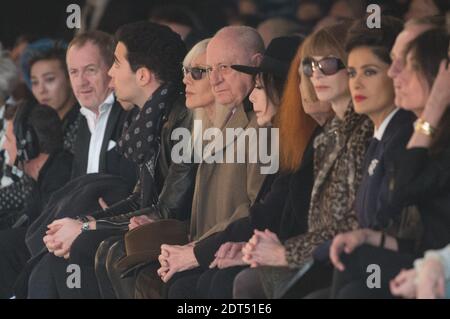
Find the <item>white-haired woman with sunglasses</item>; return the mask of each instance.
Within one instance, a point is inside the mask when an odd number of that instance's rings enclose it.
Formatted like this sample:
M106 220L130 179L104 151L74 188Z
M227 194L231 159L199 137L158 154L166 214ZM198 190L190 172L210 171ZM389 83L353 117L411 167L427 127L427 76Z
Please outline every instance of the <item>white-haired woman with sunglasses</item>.
M338 233L356 228L358 224L353 207L357 189L361 181L364 156L368 142L373 133L373 125L367 117L355 113L351 99L345 62L347 58L343 45L349 24L345 22L315 31L302 45L302 62L299 69L301 80L300 86L303 98L314 102L318 101L330 103L335 115L331 120L326 123L322 133L316 137L314 144L314 182L308 216L308 230L281 243L277 236L269 231L255 231L255 234L243 249L245 261L253 267L260 266L273 266L265 269L263 284L267 295L273 297L303 297L314 289L319 289L330 284L332 273L332 267L321 259L327 255L328 242ZM290 278L296 273L291 270L301 269L312 264L312 268L299 281ZM287 287L294 287L288 291Z
M211 39L205 39L195 45L186 56L183 62L183 71L184 75L183 82L186 86L185 90L186 94L186 105L189 109L199 111L204 110L209 120L213 120L215 109L215 99L210 86L209 80L207 75L208 69L206 65L206 48L210 40Z
M194 120L202 120L202 131L198 131L199 127L194 125L193 132L195 138L201 137L206 129L210 127L221 127L225 120L228 111L225 107L216 103L210 84L208 76L208 67L206 64L206 49L210 39L204 39L196 44L187 54L183 62L183 72L184 76L183 81L185 85L186 99L186 107L194 112Z

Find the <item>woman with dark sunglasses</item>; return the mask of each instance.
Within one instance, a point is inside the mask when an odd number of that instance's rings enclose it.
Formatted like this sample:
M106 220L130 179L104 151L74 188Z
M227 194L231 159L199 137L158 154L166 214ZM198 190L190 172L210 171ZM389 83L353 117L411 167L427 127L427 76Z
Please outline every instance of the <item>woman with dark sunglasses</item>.
M302 62L300 67L302 98L313 101L329 102L336 116L326 123L321 134L317 136L314 142L314 181L308 215L307 229L298 235L290 238L281 243L277 235L268 230L256 231L254 235L243 249L245 261L252 266L272 266L263 268L264 286L269 297L301 297L315 289L329 285L332 275L332 267L327 263L313 260L313 255L320 255L323 244L330 240L339 232L357 228L357 219L353 207L357 189L361 180L363 160L367 145L373 131L373 125L367 117L355 113L349 92L347 71L342 66L347 59L343 45L349 25L348 21L316 31L308 37L302 45ZM302 274L305 269L309 269L298 282L296 273Z
M185 84L186 104L187 108L193 110L196 118L200 118L205 121L213 123L216 111L220 111L221 107L216 105L215 99L211 89L210 83L208 77L208 68L206 65L206 49L210 39L205 39L196 44L189 52L186 56L183 62L183 83Z

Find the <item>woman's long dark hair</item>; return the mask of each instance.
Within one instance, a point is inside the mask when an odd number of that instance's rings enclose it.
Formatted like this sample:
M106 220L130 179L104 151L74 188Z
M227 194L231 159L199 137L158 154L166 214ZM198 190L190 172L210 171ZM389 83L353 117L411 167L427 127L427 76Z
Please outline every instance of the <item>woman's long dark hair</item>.
M425 78L430 88L431 88L438 73L440 64L443 59L449 60L448 54L449 46L449 34L443 29L434 29L423 33L410 43L407 49L407 53L411 52L419 67L419 71ZM450 108L448 107L443 116L438 126L436 135L430 148L430 154L435 156L450 145Z
M260 79L264 87L267 96L269 101L273 103L274 105L279 106L281 102L281 98L284 86L286 80L287 79L276 76L270 73L269 73L264 72L260 73Z

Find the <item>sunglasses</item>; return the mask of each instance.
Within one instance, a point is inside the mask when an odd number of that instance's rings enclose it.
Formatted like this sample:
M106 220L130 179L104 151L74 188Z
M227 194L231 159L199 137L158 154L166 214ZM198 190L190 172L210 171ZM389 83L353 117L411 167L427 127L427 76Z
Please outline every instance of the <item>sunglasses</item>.
M187 74L191 74L192 78L195 80L200 80L208 73L208 69L204 68L196 67L182 67L184 76L187 76Z
M326 57L318 61L314 60L313 58L307 57L302 62L302 70L304 74L308 77L312 77L314 68L319 69L323 74L328 76L336 74L339 71L346 68L343 62L339 59L335 57Z

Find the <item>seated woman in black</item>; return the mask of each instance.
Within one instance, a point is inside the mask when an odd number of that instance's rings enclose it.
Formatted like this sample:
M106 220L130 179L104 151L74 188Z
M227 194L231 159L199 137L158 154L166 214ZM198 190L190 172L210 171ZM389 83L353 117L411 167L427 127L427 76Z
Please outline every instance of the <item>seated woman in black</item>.
M349 55L348 61L349 84L356 113L366 114L374 124L374 137L371 142L365 157L363 177L355 201L355 209L361 227L378 229L386 227L399 217L401 207L393 207L388 203L389 181L394 153L399 149L404 149L413 131L413 123L415 116L412 112L398 108L395 104L394 85L392 79L388 77L388 70L391 63L390 52L397 36L401 31L403 27L401 20L386 16L381 19L381 29L368 29L365 19L357 20L349 31L346 43L346 49Z
M390 204L405 206L416 205L420 213L423 225L423 232L417 245L387 235L383 232L367 229L363 229L336 236L330 249L330 257L336 268L332 290L332 297L341 298L351 298L392 297L389 288L389 281L403 268L410 268L415 258L421 255L425 250L443 248L450 240L450 196L449 192L450 182L450 135L447 129L450 125L449 98L443 87L448 86L448 71L446 67L448 56L449 35L441 29L424 32L408 46L406 57L406 66L399 75L398 83L401 87L403 108L413 111L419 119L415 123L415 131L406 148L396 156L394 168L396 173L390 184ZM366 282L368 278L367 267L371 264L379 265L382 275L373 282L380 289L369 289Z
M19 274L29 258L30 254L25 243L25 237L28 227L40 214L54 192L61 188L69 181L73 157L71 153L63 150L63 137L62 124L56 111L49 106L37 104L21 104L17 109L14 119L8 117L6 131L5 142L3 146L13 160L17 162L31 181L31 192L27 198L25 206L21 213L19 220L21 227L13 228L0 231L0 291L0 298L10 298L13 293L13 286Z

